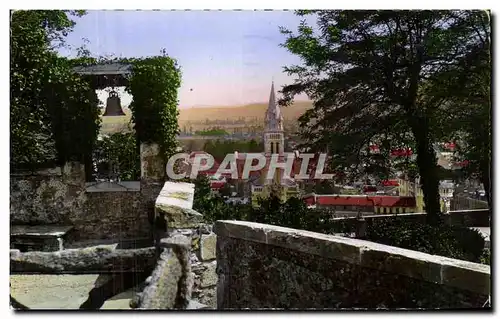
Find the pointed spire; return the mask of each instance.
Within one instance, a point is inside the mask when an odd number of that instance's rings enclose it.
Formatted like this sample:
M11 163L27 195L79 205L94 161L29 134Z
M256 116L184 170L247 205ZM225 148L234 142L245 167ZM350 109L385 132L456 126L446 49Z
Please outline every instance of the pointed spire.
M268 107L268 109L270 109L276 105L275 97L274 86L274 81L272 81L271 89L270 94L269 102Z
M271 131L283 131L283 117L279 106L276 102L274 87L274 80L271 86L271 90L269 100L268 108L266 112L265 121L266 130Z

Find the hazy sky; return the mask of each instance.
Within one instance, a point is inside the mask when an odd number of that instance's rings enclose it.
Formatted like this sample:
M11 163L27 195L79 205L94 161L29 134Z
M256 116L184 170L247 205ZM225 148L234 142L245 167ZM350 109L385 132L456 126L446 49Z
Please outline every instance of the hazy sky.
M83 38L90 40L88 47L93 55L102 55L111 54L124 57L138 57L159 54L161 49L165 48L170 56L177 59L182 69L183 79L179 95L180 107L220 105L240 105L255 102L267 102L272 79L274 78L276 89L293 81L281 71L283 66L301 62L279 45L285 38L279 31L279 26L284 26L294 31L303 18L286 11L93 11L89 11L87 15L78 19L74 32L69 35L67 41L71 47L76 48L84 43ZM74 55L75 51L61 50L63 55Z

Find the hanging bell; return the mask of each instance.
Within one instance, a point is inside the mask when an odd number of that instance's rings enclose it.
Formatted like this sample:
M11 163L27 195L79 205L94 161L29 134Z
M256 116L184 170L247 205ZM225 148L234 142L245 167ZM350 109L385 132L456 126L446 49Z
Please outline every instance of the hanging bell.
M125 114L122 109L121 105L121 101L116 91L111 91L108 98L107 99L106 108L104 113L103 116L124 116Z

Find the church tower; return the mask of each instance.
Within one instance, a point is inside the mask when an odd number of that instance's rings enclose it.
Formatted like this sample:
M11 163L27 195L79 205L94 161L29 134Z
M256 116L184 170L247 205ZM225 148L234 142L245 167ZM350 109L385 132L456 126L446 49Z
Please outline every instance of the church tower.
M274 87L274 82L272 82L271 90L270 94L268 107L265 116L264 141L264 150L267 160L267 164L269 164L273 154L279 154L281 159L284 154L284 140L283 117L281 110L276 101ZM275 184L281 184L282 173L281 169L277 169L274 175L273 182Z
M273 81L271 88L268 107L265 116L264 140L265 154L268 155L273 154L277 154L284 155L284 139L283 120L283 116L280 108L276 101L274 89L274 83Z

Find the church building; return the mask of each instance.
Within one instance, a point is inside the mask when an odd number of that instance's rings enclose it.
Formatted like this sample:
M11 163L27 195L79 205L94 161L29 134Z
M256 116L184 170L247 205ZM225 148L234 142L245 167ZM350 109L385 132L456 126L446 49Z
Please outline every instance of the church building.
M300 191L299 186L291 176L286 176L284 169L277 168L272 178L267 178L267 174L272 173L268 168L271 161L271 157L277 154L280 162L284 162L288 153L284 153L285 145L284 129L283 125L284 119L281 109L276 100L273 81L271 88L268 107L265 116L265 124L263 140L264 142L264 153L266 157L266 166L261 172L260 177L252 181L251 190L251 199L253 205L258 205L258 198L267 198L273 191L283 202L292 197L300 197Z

